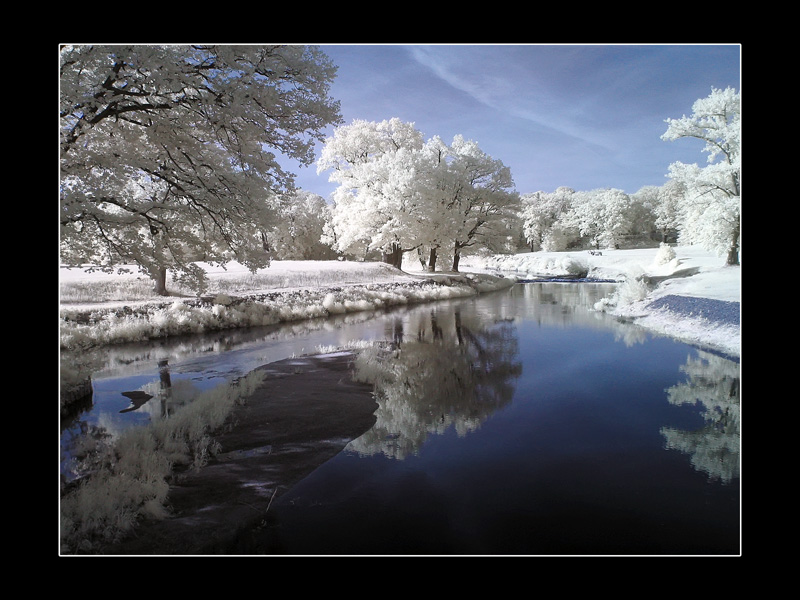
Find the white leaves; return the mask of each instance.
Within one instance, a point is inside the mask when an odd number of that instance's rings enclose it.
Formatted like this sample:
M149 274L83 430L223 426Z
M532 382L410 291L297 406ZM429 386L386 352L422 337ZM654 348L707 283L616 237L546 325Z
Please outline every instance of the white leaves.
M333 168L330 180L340 182L348 175L348 171L378 160L384 155L394 153L402 149L417 150L422 147L422 133L415 129L413 123L406 123L397 118L379 122L370 122L363 120L356 120L350 125L337 128L332 136L327 139L317 162L319 173Z
M449 147L438 136L422 143L422 135L413 125L394 118L380 123L357 121L339 129L327 140L318 164L318 171L332 169L330 180L341 184L334 194L335 205L332 222L338 250L354 253L387 248L398 245L406 249L422 247L438 248L471 243L478 232L486 232L494 222L508 217L517 200L509 169L480 150L476 143L457 135Z
M673 163L669 168L669 177L685 190L685 196L681 206L681 241L685 243L696 243L720 254L728 253L729 261L734 260L739 248L740 224L741 115L740 94L731 88L721 90L713 89L708 97L697 100L693 105L693 114L689 117L667 120L669 127L661 139L674 140L685 137L694 137L706 141L704 151L709 153L707 166L702 168L695 164Z
M281 260L320 260L334 258L330 245L322 242L330 216L328 207L322 197L307 191L300 190L284 199L280 204L278 217L275 223L267 232L269 249L274 258Z
M62 241L69 261L99 260L104 263L145 261L150 272L157 266L180 267L200 258L208 261L236 259L254 267L265 265L266 255L261 249L260 233L274 224L274 212L270 205L272 194L291 188L293 176L276 161L276 152L307 165L313 160L313 145L326 125L339 123L338 104L326 96L336 68L317 48L286 46L144 46L76 46L64 48L61 54Z
M730 87L723 90L713 88L709 97L698 99L693 105L693 114L679 119L665 119L668 126L667 131L661 136L666 142L688 137L696 138L706 142L704 151L709 153L708 162L712 163L721 153L727 162L732 163L738 160L740 151L741 111L740 94Z
M613 249L619 243L622 236L631 230L634 217L639 211L638 203L622 190L611 188L577 192L569 188L561 187L552 193L539 192L524 196L525 207L522 212L523 228L528 243L547 251L557 251L566 249L567 245L582 236L590 238L595 245Z

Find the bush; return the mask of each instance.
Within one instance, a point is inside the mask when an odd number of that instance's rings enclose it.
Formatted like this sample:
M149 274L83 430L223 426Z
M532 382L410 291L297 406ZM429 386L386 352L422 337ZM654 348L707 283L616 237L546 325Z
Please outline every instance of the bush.
M649 289L645 281L643 272L635 270L626 275L625 280L619 284L612 295L602 299L594 305L595 310L604 311L613 309L617 307L623 307L644 300L649 292Z
M676 258L676 254L673 248L667 244L662 242L657 252L654 260L654 264L658 266L665 265L669 263Z

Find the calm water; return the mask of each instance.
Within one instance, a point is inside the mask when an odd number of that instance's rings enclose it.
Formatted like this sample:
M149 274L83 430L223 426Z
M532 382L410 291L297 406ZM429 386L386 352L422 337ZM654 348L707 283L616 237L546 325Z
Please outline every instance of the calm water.
M76 437L99 427L114 431L170 412L154 398L135 410L124 392L156 390L166 376L171 380L173 403L187 402L200 391L270 361L360 339L388 342L361 354L357 366L359 375L375 383L379 405L376 426L271 504L267 525L241 540L236 552L250 554L419 554L630 555L739 554L740 548L739 412L739 364L617 321L587 308L614 288L603 284L536 283L468 300L422 305L407 310L258 331L211 336L167 344L112 349L113 355L96 356L94 405L62 432L63 472L69 475L69 443Z

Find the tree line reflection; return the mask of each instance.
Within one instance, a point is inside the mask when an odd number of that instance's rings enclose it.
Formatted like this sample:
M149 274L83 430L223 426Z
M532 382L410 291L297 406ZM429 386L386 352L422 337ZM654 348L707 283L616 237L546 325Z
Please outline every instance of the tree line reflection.
M354 378L373 384L378 405L375 427L349 445L349 449L363 455L383 455L400 459L415 454L430 435L452 431L460 437L478 429L493 413L512 402L523 368L515 319L535 319L540 323L566 325L576 321L596 327L611 327L616 333L616 341L630 345L632 337L642 336L641 343L648 337L635 326L602 318L586 310L602 291L593 286L536 285L514 287L506 296L497 295L490 309L472 302L444 303L385 316L383 341L358 351L354 366ZM699 350L680 367L687 380L665 390L665 400L674 405L699 405L706 425L694 432L661 427L665 450L688 454L693 468L706 474L711 480L728 483L739 477L740 438L739 387L739 363ZM171 377L169 361L159 356L157 378L133 391L122 393L132 404L119 412L147 413L151 421L167 418L180 407L191 402L201 390L195 380ZM82 437L105 437L114 433L115 424L102 419L94 436L86 432L95 427L76 418L77 422L62 420L62 432L68 423L80 428Z
M690 357L680 369L688 375L688 381L666 389L668 401L674 405L701 405L705 426L695 431L682 431L668 427L661 428L661 433L665 439L667 449L679 451L689 455L693 468L707 474L711 480L729 483L740 475L740 364L706 352L698 352L698 357Z
M476 429L494 412L511 402L522 366L518 359L518 343L513 322L472 313L466 314L459 309L440 311L435 308L426 313L420 312L412 313L408 322L399 317L390 323L386 343L375 345L360 352L355 362L355 379L373 384L379 407L376 412L377 421L372 430L350 444L349 449L364 455L382 454L395 458L403 458L416 452L430 434L441 434L452 427L460 437Z

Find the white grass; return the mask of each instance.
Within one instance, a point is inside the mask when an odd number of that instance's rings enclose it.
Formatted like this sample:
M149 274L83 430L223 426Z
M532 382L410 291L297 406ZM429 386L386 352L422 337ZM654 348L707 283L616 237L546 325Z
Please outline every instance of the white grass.
M61 348L71 349L226 329L268 325L443 299L467 296L512 285L515 280L488 275L453 275L446 277L408 274L383 263L365 263L330 261L282 261L254 274L237 265L230 265L227 270L206 267L211 283L208 294L202 298L184 297L163 298L147 291L147 286L133 275L112 277L62 268L61 329Z
M214 296L218 294L241 295L287 290L312 289L345 285L361 285L408 282L419 278L393 268L384 263L373 263L346 261L273 261L269 267L253 273L239 263L229 263L225 268L199 263L205 270L209 280L209 286L205 295ZM163 302L164 298L154 293L152 281L145 276L136 272L134 267L129 267L130 273L114 274L90 272L88 268L60 269L61 304L77 308L91 308L100 305L115 305L146 302ZM167 285L171 295L180 298L191 298L196 294L170 278Z

